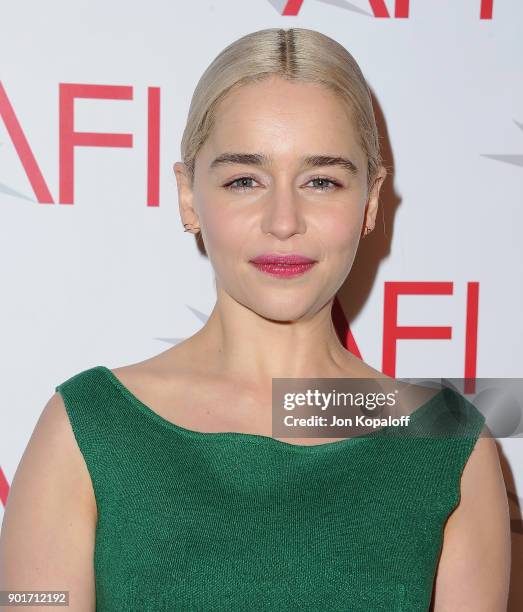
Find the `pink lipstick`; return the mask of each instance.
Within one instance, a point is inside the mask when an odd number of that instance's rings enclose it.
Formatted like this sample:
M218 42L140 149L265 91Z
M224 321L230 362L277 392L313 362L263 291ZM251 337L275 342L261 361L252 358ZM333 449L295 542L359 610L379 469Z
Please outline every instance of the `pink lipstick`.
M316 262L316 260L297 254L287 254L267 253L255 257L249 261L260 271L280 278L286 278L298 276L303 274L313 267Z

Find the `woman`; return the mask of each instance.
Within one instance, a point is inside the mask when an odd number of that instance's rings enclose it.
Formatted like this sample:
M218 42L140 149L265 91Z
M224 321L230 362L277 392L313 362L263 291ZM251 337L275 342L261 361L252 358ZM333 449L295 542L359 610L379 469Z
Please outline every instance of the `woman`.
M45 407L18 468L7 504L2 536L2 589L69 589L72 610L295 610L422 611L432 603L435 612L462 610L500 612L506 608L509 565L508 503L493 438L480 435L485 420L474 408L472 437L452 441L414 438L399 446L381 435L330 440L310 438L286 441L271 436L272 378L388 378L347 351L338 340L330 315L334 296L350 271L361 236L374 229L380 189L386 176L368 87L354 58L337 42L315 31L295 28L262 30L240 38L217 56L197 84L182 141L182 161L175 164L181 220L186 231L199 235L216 273L217 302L205 326L192 337L151 359L111 370L102 365L84 370L62 383ZM412 414L446 409L440 396L417 395L410 405ZM302 259L277 260L290 253Z

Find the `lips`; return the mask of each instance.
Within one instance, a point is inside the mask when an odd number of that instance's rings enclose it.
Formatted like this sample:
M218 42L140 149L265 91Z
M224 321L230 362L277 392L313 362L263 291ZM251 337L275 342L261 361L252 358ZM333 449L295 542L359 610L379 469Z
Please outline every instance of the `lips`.
M315 263L315 260L298 254L264 254L257 256L250 260L252 263L259 264L293 265L299 265Z
M269 253L262 254L251 259L250 262L260 271L275 277L285 278L302 275L314 266L316 260L310 258L299 254L288 254Z

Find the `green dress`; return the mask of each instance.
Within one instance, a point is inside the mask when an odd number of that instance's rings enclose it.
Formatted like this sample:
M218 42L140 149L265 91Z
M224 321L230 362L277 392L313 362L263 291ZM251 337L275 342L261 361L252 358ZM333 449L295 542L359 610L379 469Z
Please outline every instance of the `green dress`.
M476 407L456 392L446 388L415 411L403 435L392 434L389 426L360 436L314 445L297 445L267 436L234 432L205 433L183 428L161 417L132 394L106 366L98 366L79 372L56 387L63 399L72 429L93 483L98 513L94 558L97 612L287 611L424 612L429 609L445 521L460 501L460 476L486 420ZM426 427L445 435L429 436L416 435Z

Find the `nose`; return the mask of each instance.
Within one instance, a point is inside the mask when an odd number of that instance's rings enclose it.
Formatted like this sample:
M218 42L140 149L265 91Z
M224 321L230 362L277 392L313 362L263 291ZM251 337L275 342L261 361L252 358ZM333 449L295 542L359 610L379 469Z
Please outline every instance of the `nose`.
M299 195L294 192L291 186L280 185L272 191L263 207L263 212L261 226L263 233L270 234L282 240L286 239L296 234L304 234L306 230L306 224L303 212L303 207Z

